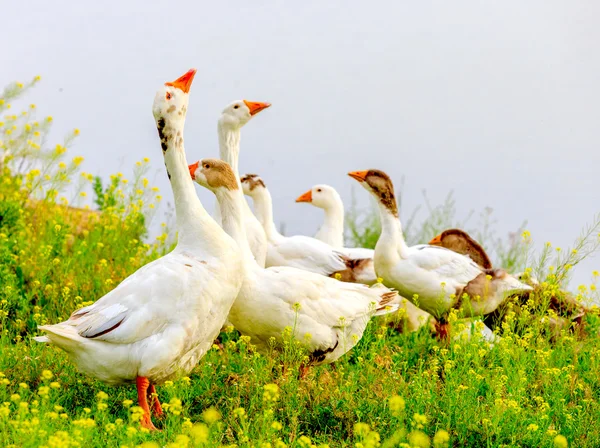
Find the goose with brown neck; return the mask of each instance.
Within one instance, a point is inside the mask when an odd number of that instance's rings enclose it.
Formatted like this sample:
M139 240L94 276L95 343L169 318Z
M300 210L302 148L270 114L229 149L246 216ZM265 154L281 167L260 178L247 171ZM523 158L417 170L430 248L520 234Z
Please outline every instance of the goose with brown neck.
M577 333L582 333L585 326L585 316L590 310L573 295L567 291L553 290L550 296L539 282L527 272L512 274L519 280L530 285L535 293L531 296L527 293L519 293L510 296L510 300L504 303L491 313L485 316L484 323L494 330L498 329L502 331L501 323L509 309L519 316L523 316L521 307L528 303L531 309L530 299L533 299L533 307L538 308L552 310L555 316L539 318L537 313L526 313L530 321L538 320L540 324L547 326L553 339L557 339L560 335L562 329L568 329ZM429 244L438 245L462 254L467 255L484 268L491 269L492 265L484 249L466 232L460 229L447 229L432 239ZM523 331L529 326L525 325L516 329L517 332Z
M240 184L239 167L239 160L241 129L246 124L261 111L270 107L270 103L242 100L237 100L228 105L222 112L218 122L218 133L220 153L220 158L232 166L238 185ZM244 223L251 250L258 264L264 267L267 253L267 239L264 230L246 203L243 207L244 211ZM215 212L215 218L219 223L221 218L218 203Z
M160 416L162 411L154 386L189 373L212 345L239 291L242 281L242 259L237 245L208 214L200 202L189 174L184 148L183 134L190 87L196 71L192 69L175 81L167 83L159 89L154 100L153 109L167 173L173 190L178 234L178 243L174 250L165 256L145 265L92 305L75 311L67 321L54 325L44 325L39 328L47 334L36 339L41 342L48 342L64 350L81 371L111 385L133 383L137 385L139 406L143 409L142 426L154 431L150 413Z
M461 309L466 317L488 314L494 310L512 293L530 291L531 287L521 282L501 269L485 270L468 257L438 246L420 245L409 247L404 239L392 182L388 175L381 170L372 170L350 172L349 176L356 180L375 197L379 208L382 230L375 249L375 268L377 273L389 285L395 288L404 296L415 301L418 306L444 322L445 315L453 308Z
M244 259L244 282L229 315L229 321L243 334L251 337L252 342L261 351L268 352L274 339L279 347L284 343L285 328L292 328L296 339L302 342L310 353L310 365L333 362L352 348L360 339L371 316L378 314L386 314L397 309L398 294L382 286L370 288L364 285L343 282L307 271L289 267L278 267L262 268L254 260L247 240L243 223L243 194L236 181L231 167L223 161L214 159L205 159L190 168L190 173L197 182L212 191L218 200L222 215L223 228L238 243Z

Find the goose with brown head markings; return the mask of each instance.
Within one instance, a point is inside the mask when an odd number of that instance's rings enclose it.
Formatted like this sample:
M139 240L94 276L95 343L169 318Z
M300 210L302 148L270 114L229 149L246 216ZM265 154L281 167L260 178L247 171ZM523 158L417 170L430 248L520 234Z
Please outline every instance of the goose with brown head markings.
M432 239L429 243L429 245L441 246L463 255L467 256L484 269L492 269L492 264L487 254L480 244L468 235L465 231L458 229L447 229Z
M239 246L244 258L244 283L227 319L242 333L250 337L259 350L267 353L273 339L281 347L285 328L292 328L296 339L302 342L310 354L310 365L333 362L352 348L360 339L371 316L393 312L397 307L398 295L383 286L370 288L364 285L343 282L307 271L290 267L278 267L262 268L254 261L248 244L243 223L243 194L235 180L231 167L223 161L214 159L204 159L196 167L192 166L190 172L196 182L209 189L215 194L220 206L224 230L232 236ZM260 185L259 179L254 179L254 185Z
M218 132L220 152L220 158L228 163L232 168L239 186L240 179L239 172L239 156L240 148L241 128L247 124L250 120L263 110L271 106L269 103L261 102L255 102L244 100L239 100L231 103L223 110L218 122ZM265 266L266 255L267 251L267 239L264 230L251 211L247 203L243 204L244 214L244 223L250 247L255 258L260 266ZM215 212L215 218L219 223L221 218L218 203Z
M441 336L446 336L445 316L453 308L462 309L465 317L484 315L493 311L511 294L521 291L531 291L531 287L521 282L500 269L486 270L467 257L442 247L427 245L408 246L404 239L398 213L393 185L388 175L381 170L352 171L349 175L356 180L376 198L380 214L382 231L375 249L375 268L377 273L388 285L397 289L403 296L415 301L418 306L442 321Z
M167 172L173 192L179 243L172 252L142 267L93 304L73 312L69 319L59 324L40 326L46 335L35 339L41 342L48 342L64 350L81 371L111 385L132 383L137 385L139 406L143 409L142 427L155 430L150 414L161 415L162 411L154 386L189 373L212 345L242 285L242 259L237 245L231 237L225 233L203 208L190 178L183 143L183 134L190 87L196 71L191 70L175 81L164 85L156 94L153 109Z
M367 263L368 259L361 260L351 259L338 250L325 243L310 237L299 235L289 237L281 235L276 229L273 219L272 197L263 179L255 174L250 174L243 177L242 182L243 193L252 198L255 214L265 231L268 242L268 247L266 261L266 266L289 266L328 276L334 276L344 281L356 281L357 273L362 270L362 263Z
M485 316L484 323L493 330L497 328L501 329L501 324L508 310L512 310L517 316L521 316L531 319L531 324L535 320L548 327L551 337L555 339L562 329L576 330L579 334L583 331L584 323L584 317L589 312L588 308L567 291L553 290L550 296L544 291L544 287L527 271L512 275L517 279L533 287L533 294L520 292L511 296L508 300L491 313ZM462 254L467 255L481 266L487 269L492 269L492 265L484 249L466 232L459 229L448 229L432 239L429 244L438 245ZM547 309L552 311L551 316L539 318L539 313L521 313L521 307L531 300L533 298L533 308L541 311ZM525 325L516 329L517 332L529 327Z

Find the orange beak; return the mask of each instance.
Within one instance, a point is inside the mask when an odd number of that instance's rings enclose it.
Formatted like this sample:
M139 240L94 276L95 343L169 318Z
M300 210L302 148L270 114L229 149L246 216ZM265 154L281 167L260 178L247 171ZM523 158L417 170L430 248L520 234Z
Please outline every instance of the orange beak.
M175 87L181 90L185 93L189 93L190 88L195 75L197 70L195 69L190 69L189 71L174 81L165 83L165 85Z
M369 171L367 170L363 171L357 171L349 172L348 175L356 180L360 182L364 182L367 176Z
M191 180L195 180L195 173L198 168L200 162L198 161L188 166L191 178L193 179Z
M250 111L250 115L253 116L263 110L271 106L271 104L270 103L258 102L253 102L245 100L243 100L247 107L248 107Z
M441 234L434 237L434 238L430 240L428 244L431 245L441 245Z
M297 198L296 201L297 203L302 202L312 202L312 190L309 190Z

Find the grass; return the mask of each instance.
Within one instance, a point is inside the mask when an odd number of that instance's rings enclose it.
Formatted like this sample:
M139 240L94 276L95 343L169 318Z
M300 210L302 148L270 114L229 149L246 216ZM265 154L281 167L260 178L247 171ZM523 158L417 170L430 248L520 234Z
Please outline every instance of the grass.
M442 345L425 330L410 334L396 334L383 319L371 322L361 342L333 368L329 365L312 369L307 378L299 381L297 373L304 356L298 342L289 338L284 351L263 355L256 353L248 340L232 329L220 335L223 347L214 346L189 376L157 388L167 414L158 434L140 429L135 387L111 388L77 372L62 351L33 341L37 325L66 319L72 310L98 299L136 269L170 250L167 230L150 244L146 231L160 197L144 177L149 165L147 158L135 164L130 182L119 172L106 183L80 170L81 158L67 159L68 149L79 133L75 130L56 146L47 144L52 118L36 119L33 105L21 115L4 115L0 133L4 155L0 177L0 445L4 447L221 447L341 447L514 446L531 447L600 446L600 344L597 308L587 317L585 336L566 330L553 342L540 318L549 315L546 307L529 303L517 314L508 312L498 341L493 346L475 334ZM513 269L530 267L543 282L540 295L562 286L578 260L597 249L597 223L589 227L571 250L557 251L547 245L540 254L532 254L529 233L502 243L493 235L490 214L485 212L477 236L493 247L496 261ZM410 242L425 242L442 228L457 225L451 195L442 207L427 206L428 216L422 225L406 222ZM370 221L373 214L354 213L348 223L356 244L372 246L377 236L377 224ZM10 112L6 106L38 81L9 86L0 97L0 113ZM599 300L594 283L578 288L580 300ZM452 314L455 332L482 324L464 321ZM67 207L69 203L80 205L92 200L99 212Z

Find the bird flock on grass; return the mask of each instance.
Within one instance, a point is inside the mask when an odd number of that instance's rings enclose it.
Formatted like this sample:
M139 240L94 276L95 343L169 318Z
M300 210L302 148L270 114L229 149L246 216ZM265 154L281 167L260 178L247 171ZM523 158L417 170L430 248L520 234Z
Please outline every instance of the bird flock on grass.
M409 332L432 323L440 340L448 339L448 314L458 309L463 317L488 316L498 311L510 295L528 295L535 287L499 268L493 268L483 248L465 233L457 229L446 231L427 244L408 246L404 239L392 181L385 172L373 168L347 173L377 200L382 230L374 250L344 246L344 206L338 193L328 185L316 185L295 200L324 209L324 220L315 237L282 235L274 225L272 200L264 179L254 173L240 177L238 168L241 128L271 104L241 100L229 104L218 119L219 156L188 164L184 147L184 129L190 90L196 72L193 68L173 82L167 82L157 90L152 107L167 173L174 196L178 241L174 251L140 268L94 304L74 311L66 322L39 327L46 335L35 337L37 341L50 343L64 350L79 370L110 385L136 384L139 404L143 411L142 426L155 431L152 417L161 418L163 414L155 386L189 373L210 348L225 323L232 325L243 335L248 336L258 351L267 351L282 344L286 328L293 328L294 336L306 349L310 359L301 367L301 377L310 366L334 362L358 344L371 317L403 311ZM218 203L213 217L206 211L196 193L194 181L214 193ZM252 198L253 212L243 195Z

